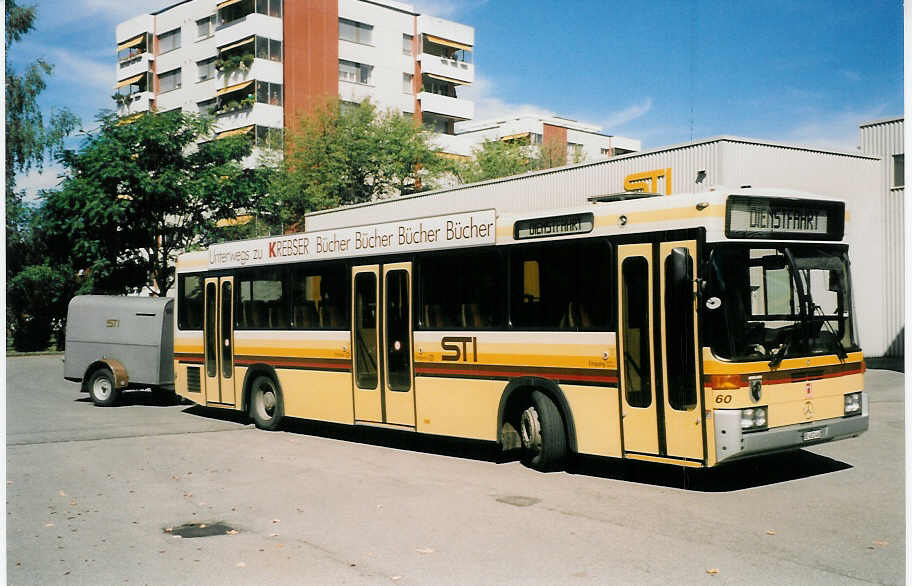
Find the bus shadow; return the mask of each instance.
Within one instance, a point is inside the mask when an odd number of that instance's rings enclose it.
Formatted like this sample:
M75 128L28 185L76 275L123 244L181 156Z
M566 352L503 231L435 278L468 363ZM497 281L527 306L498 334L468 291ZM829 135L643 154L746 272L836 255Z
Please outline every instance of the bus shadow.
M729 492L792 481L853 468L850 464L804 450L797 450L761 456L708 469L696 469L641 461L587 456L575 456L569 460L565 470L568 474L588 476L702 492ZM468 439L418 434L408 431L286 418L280 428L284 432L401 450L501 464L519 461L520 450L503 451L496 443ZM193 405L183 409L182 413L250 426L251 420L241 411L208 408L198 405Z
M518 458L514 455L503 453L495 443L457 438L423 435L408 431L366 426L357 426L291 418L285 418L280 426L280 430L289 433L319 437L336 440L401 450L497 463L509 462ZM207 408L196 404L184 409L183 413L205 418L244 424L251 424L250 418L241 411Z
M332 439L408 451L497 463L509 462L515 459L501 451L498 445L491 442L418 434L414 432L366 426L353 426L305 420L287 420L283 423L282 430L292 433L303 434Z
M792 481L835 472L852 468L850 464L804 450L759 456L748 460L739 461L709 469L693 469L676 466L629 460L612 460L579 456L567 468L568 473L607 478L701 492L731 492Z

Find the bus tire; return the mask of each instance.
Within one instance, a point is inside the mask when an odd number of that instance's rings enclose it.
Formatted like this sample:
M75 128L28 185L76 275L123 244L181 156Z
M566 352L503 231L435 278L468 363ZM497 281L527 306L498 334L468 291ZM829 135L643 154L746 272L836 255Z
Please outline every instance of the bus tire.
M558 408L550 397L540 391L534 390L529 396L529 403L520 415L520 435L523 451L522 462L531 468L542 471L557 470L563 464L568 452L568 446L563 424L563 419Z
M259 375L254 378L251 384L249 403L249 414L258 428L270 431L277 430L284 414L284 408L281 393L277 384L271 376Z
M116 388L113 372L106 368L99 368L94 371L90 377L87 385L89 393L94 405L106 407L114 405L120 396L120 390Z

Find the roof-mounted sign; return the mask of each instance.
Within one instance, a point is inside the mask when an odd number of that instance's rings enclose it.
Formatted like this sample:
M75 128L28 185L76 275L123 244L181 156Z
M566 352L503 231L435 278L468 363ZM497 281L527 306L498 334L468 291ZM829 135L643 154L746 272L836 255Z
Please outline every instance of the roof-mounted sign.
M351 257L406 253L416 251L487 245L495 244L495 210L478 211L307 233L285 235L253 240L215 244L208 248L208 269L232 268Z
M514 239L518 240L579 234L583 234L592 231L594 224L594 217L592 212L521 220L514 222Z

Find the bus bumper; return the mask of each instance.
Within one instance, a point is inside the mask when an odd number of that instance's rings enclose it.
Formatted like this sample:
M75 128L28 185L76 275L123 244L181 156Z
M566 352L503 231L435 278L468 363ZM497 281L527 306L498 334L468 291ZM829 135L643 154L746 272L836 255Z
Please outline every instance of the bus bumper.
M869 421L867 393L862 395L862 413L854 416L829 419L785 426L757 432L742 433L740 425L740 410L715 410L713 414L715 429L716 453L716 463L728 462L752 456L800 448L857 436L868 429Z

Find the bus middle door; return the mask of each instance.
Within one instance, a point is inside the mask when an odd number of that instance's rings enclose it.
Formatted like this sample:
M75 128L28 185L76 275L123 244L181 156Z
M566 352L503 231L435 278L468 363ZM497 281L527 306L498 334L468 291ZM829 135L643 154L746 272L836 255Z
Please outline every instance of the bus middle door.
M412 267L410 262L392 264L359 266L352 269L352 331L354 418L356 422L385 424L415 428L414 374L412 348L411 274Z

